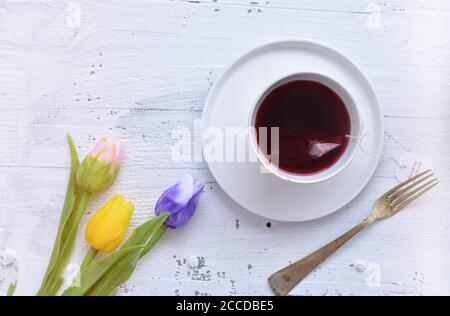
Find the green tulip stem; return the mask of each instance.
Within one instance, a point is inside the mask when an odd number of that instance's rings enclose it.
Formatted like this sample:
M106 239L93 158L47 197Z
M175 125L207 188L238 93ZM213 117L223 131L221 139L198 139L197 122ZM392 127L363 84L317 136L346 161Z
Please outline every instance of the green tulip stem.
M98 250L92 247L91 246L85 257L80 267L80 272L84 271L92 262L95 258L98 252Z

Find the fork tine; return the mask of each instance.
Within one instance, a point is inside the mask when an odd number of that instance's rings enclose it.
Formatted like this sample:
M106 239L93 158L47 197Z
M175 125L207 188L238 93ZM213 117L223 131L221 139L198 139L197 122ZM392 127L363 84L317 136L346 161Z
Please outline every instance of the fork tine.
M428 179L434 175L434 173L432 173L428 175L424 177L423 177L416 181L411 184L405 188L404 189L400 189L396 192L392 193L389 197L388 195L388 199L391 199L394 204L398 198L406 192L421 183L427 179Z
M440 182L433 182L438 179L434 179L428 182L432 183L434 184L429 185L424 189L416 194L408 198L408 199L401 203L395 206L396 210L398 211L403 208L405 207L413 201L415 200L422 195L430 190L438 184Z
M397 198L393 201L390 203L393 205L398 205L404 201L409 197L413 195L434 182L438 180L435 178L419 186L413 190L402 195Z
M429 169L425 171L418 174L399 184L390 190L385 193L385 196L388 196L395 192L399 189L417 179L418 178L431 171L431 169Z

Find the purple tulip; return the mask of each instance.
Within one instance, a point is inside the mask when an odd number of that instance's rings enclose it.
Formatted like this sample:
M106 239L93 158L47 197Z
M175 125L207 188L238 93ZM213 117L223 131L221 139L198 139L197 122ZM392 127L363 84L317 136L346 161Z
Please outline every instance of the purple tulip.
M161 196L157 202L155 209L155 214L159 215L165 212L171 213L164 223L166 226L175 229L181 227L186 224L193 215L196 209L202 191L205 186L197 180L192 178L191 176L186 175L177 183L167 189Z

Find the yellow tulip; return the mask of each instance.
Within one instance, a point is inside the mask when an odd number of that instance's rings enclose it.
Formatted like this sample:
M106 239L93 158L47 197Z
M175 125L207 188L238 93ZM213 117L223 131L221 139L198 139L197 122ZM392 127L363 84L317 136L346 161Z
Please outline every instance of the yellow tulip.
M110 199L110 201L97 211L92 217L88 224L86 232L86 238L92 247L103 253L109 253L115 250L123 241L127 232L128 228L134 208L134 205L123 197L124 196L116 195Z

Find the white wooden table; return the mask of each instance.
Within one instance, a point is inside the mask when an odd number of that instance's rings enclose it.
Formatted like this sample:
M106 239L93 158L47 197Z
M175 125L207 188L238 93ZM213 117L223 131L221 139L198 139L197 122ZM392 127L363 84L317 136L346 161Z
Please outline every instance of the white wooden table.
M68 176L69 157L65 134L70 132L78 145L80 156L84 156L99 137L110 134L121 137L127 145L127 156L117 184L90 203L89 214L115 193L122 193L137 204L133 226L153 215L153 207L161 191L188 172L206 183L200 206L193 220L184 229L169 232L149 256L142 261L133 277L119 292L124 295L270 295L266 279L272 272L316 249L353 226L367 214L377 196L395 183L396 162L386 157L398 157L407 150L433 159L441 182L437 188L403 212L368 229L349 243L295 289L294 295L395 295L450 294L450 192L450 2L446 0L371 1L349 0L332 1L298 0L245 1L241 0L118 0L88 1L45 0L25 1L0 0L0 225L1 243L0 288L4 294L10 279L18 277L17 294L32 295L37 291L47 263L56 231ZM173 163L170 158L172 144L171 131L180 126L192 127L194 119L200 118L209 89L227 65L244 52L264 42L298 38L314 39L337 48L359 65L371 80L385 112L386 133L384 155L372 180L363 192L344 209L325 218L304 223L269 222L242 209L224 194L203 163ZM88 247L81 232L73 262L78 262Z

